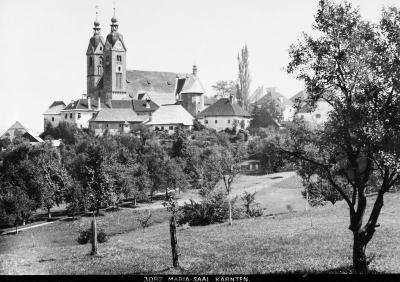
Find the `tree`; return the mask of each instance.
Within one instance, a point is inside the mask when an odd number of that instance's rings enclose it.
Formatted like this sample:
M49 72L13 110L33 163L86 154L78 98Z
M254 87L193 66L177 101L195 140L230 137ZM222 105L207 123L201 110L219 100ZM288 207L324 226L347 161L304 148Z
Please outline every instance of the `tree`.
M216 91L217 95L219 95L223 97L228 97L232 95L235 96L237 92L238 87L236 83L233 81L228 81L223 80L215 82L215 85L212 85L212 89Z
M272 126L276 127L278 122L282 120L283 116L283 110L279 105L277 101L272 98L271 94L267 94L265 101L263 98L263 103L255 105L252 112L253 118L250 123L250 127L253 128L261 127L266 128Z
M238 63L238 87L237 98L240 102L241 106L246 110L248 109L249 101L249 95L251 79L250 77L249 62L249 55L247 45L245 45L241 50L237 57Z
M61 157L58 151L50 146L46 144L41 149L40 153L34 160L36 167L35 180L40 188L41 200L41 204L43 208L47 209L48 220L52 219L50 209L56 204L59 205L62 201L64 193L72 187L72 179L64 167L61 162Z
M303 39L291 46L289 51L290 59L287 69L289 73L304 81L308 95L307 99L298 99L297 108L306 105L313 111L319 101L326 101L331 107L328 120L324 125L313 129L301 120L295 120L296 125L289 130L289 137L282 148L286 153L298 160L314 165L314 174L330 184L329 189L335 189L345 201L349 207L350 224L349 228L353 234L353 267L355 272L367 272L368 266L365 251L376 230L380 213L384 203L384 194L399 181L400 163L399 155L400 115L398 109L400 105L400 61L397 56L400 45L400 11L394 7L384 9L380 23L375 25L362 19L358 10L353 8L350 3L336 4L331 1L320 1L313 27L317 35L313 36L305 34ZM363 222L367 205L366 190L371 184L371 179L376 172L379 177L379 189L367 221Z
M243 143L239 143L231 146L228 150L220 146L216 146L213 150L212 159L216 165L214 168L219 178L219 179L223 181L224 186L227 196L229 211L229 225L232 225L232 210L231 191L233 182L237 179L240 171L240 163L243 159L245 155L245 148Z

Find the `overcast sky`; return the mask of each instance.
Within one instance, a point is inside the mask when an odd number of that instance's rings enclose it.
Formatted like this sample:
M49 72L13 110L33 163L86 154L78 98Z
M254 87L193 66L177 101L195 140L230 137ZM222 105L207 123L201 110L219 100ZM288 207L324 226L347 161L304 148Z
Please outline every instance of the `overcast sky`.
M302 89L302 83L293 79L283 69L288 62L287 50L290 44L300 37L302 31L310 31L318 0L276 0L272 1L262 0L145 0L115 0L116 13L127 49L127 69L181 72L191 72L193 63L197 63L199 76L209 94L213 94L210 86L219 80L237 80L237 54L241 47L247 44L249 49L251 78L251 91L260 86L275 87L286 96L290 97ZM43 130L43 113L54 100L62 100L67 103L86 92L86 52L95 17L95 6L99 5L99 18L104 38L110 31L110 19L113 13L113 1L99 0L76 1L66 0L0 0L0 135L18 119L32 134L37 134ZM350 1L360 7L362 15L369 20L375 21L379 19L382 7L399 1L393 0Z

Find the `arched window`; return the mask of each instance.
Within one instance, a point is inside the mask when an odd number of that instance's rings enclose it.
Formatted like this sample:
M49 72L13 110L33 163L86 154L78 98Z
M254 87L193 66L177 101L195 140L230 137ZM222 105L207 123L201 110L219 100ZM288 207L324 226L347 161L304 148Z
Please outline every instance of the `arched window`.
M93 59L91 56L89 59L89 66L93 66Z

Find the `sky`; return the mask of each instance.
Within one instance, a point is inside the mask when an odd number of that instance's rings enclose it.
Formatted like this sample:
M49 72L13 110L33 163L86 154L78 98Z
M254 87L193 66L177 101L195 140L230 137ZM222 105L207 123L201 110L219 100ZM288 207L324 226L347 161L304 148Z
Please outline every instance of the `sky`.
M194 62L198 67L198 74L209 96L214 94L211 87L218 80L236 80L238 71L237 54L244 45L248 45L251 77L251 92L260 86L273 87L286 96L291 97L303 88L303 84L286 73L284 69L288 62L288 47L300 38L302 32L310 32L318 2L317 0L200 0L88 0L84 1L72 0L0 0L0 135L18 119L32 134L39 134L43 129L43 113L54 100L62 100L67 104L73 99L80 98L86 91L86 52L89 40L93 33L93 22L95 18L95 7L99 6L99 18L104 38L110 31L110 20L113 14L114 4L119 24L119 32L123 34L127 52L127 69L162 71L190 73ZM352 0L353 5L360 7L360 11L363 17L374 22L378 22L383 6L396 4L397 0Z

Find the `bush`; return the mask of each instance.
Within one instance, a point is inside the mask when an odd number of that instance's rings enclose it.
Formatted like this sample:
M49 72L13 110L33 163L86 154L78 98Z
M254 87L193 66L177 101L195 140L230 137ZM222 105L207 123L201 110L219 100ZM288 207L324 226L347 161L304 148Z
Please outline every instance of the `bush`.
M182 225L187 223L191 226L202 226L217 223L221 223L228 219L229 215L229 207L225 191L221 189L217 189L210 192L205 196L202 202L196 202L190 199L190 203L186 204L178 209L177 221L178 225ZM235 205L237 198L237 197L231 199L232 211L232 218L237 219L244 218L246 213L244 209Z
M79 235L77 239L77 242L80 244L87 244L88 242L92 243L92 229L90 228L86 230L81 230L79 231ZM102 229L98 229L97 232L97 242L100 243L104 243L108 241L108 237L104 230Z

